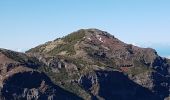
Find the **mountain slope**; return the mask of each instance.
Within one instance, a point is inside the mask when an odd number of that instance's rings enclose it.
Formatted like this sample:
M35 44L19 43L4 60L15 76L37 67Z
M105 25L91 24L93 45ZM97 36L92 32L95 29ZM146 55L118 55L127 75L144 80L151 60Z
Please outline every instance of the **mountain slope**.
M126 44L107 32L96 29L81 29L66 36L46 43L31 49L26 52L25 54L2 49L0 52L0 63L3 74L1 74L2 79L1 84L1 94L3 98L8 100L8 97L13 98L27 98L31 97L36 100L36 98L42 99L43 98L62 99L60 100L67 99L102 100L114 100L112 99L121 100L159 100L168 99L170 92L170 60L165 58L160 57L154 49L150 48L141 48L130 44ZM29 76L29 80L25 83L24 81L22 85L15 80L17 79L21 81L26 79ZM11 85L16 87L20 86L17 91L10 87ZM29 94L31 90L33 94L30 96ZM31 85L31 81L36 82ZM6 93L5 91L11 91L10 93ZM37 91L40 96L36 96ZM6 75L11 77L5 77ZM44 90L47 92L42 92ZM41 87L44 87L42 90Z
M95 95L98 99L103 97L99 97L99 90L96 89L101 87L98 86L99 82L94 83L92 79L98 79L97 75L94 71L116 71L121 72L130 78L128 79L148 89L162 99L169 96L169 83L170 85L169 78L170 73L168 59L163 58L159 56L155 50L150 48L142 48L125 43L116 38L107 32L96 29L81 29L66 36L44 44L29 50L27 53L36 55L37 58L41 60L40 58L44 58L44 62L49 67L47 69L51 68L53 75L50 76L56 83L69 84L76 84L76 88L77 87L84 90L84 89L81 85L81 80L83 76L89 77L93 77L91 80L91 86L88 91L85 89L86 93L91 97ZM62 79L58 80L52 77L56 76ZM44 70L47 74L51 72ZM77 91L73 89L73 91L76 91L75 93L79 93ZM65 87L64 84L60 86ZM54 69L58 71L54 72ZM95 91L97 93L92 93ZM77 94L80 95L82 94Z

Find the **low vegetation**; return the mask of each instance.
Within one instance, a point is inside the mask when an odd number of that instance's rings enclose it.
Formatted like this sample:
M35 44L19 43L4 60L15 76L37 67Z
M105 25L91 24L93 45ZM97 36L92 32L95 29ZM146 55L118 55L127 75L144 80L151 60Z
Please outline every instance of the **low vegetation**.
M38 70L47 74L52 80L55 84L59 84L57 83L60 82L67 80L69 78L67 73L64 68L60 69L60 72L58 73L53 72L51 67L45 66L41 67L38 69Z
M77 32L72 33L63 38L64 41L68 43L73 43L74 41L74 43L80 40L82 40L85 35L85 31L83 29Z
M65 69L66 68L62 68L58 71L60 72L58 73L53 72L51 67L45 66L44 67L40 67L38 70L41 72L43 72L47 74L54 83L58 85L64 89L76 94L84 98L85 99L90 98L90 94L89 94L78 85L77 83L71 82L71 79L76 80L78 80L79 76L78 78L78 75L69 76ZM72 60L72 62L76 63L77 62ZM70 60L69 61L70 63ZM78 65L78 62L77 63Z
M34 57L30 57L22 53L14 52L16 51L5 50L1 50L1 52L9 58L14 60L14 61L18 62L23 65L26 65L27 67L36 68L40 66L41 66L41 61L40 63L38 59Z
M48 54L53 55L55 55L61 52L65 52L64 51L68 54L66 55L72 55L76 53L76 51L74 49L74 44L72 43L69 43L65 44L61 44L57 45L54 49L49 52L48 53Z
M69 84L71 83L66 83L61 86L62 87L67 90L78 95L79 96L80 96L85 100L89 100L91 96L90 95L89 93L88 93L77 84L75 83Z
M128 72L126 73L133 75L137 75L141 73L144 73L148 71L152 71L152 69L144 64L143 64L138 61L134 61L134 67L129 68Z
M76 52L74 48L74 46L78 41L82 40L85 35L85 34L84 30L80 30L80 31L72 33L72 34L67 35L67 36L62 38L62 39L65 43L57 45L55 48L48 52L50 55L54 55L58 54L62 52L66 52L66 53L68 56L76 54Z
M32 53L43 53L43 51L48 44L48 42L42 45L40 45L25 52L27 53L31 52Z

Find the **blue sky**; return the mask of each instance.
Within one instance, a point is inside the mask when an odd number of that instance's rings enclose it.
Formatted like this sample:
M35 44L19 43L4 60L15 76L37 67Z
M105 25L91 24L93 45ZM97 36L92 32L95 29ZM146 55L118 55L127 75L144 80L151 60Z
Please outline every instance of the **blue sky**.
M26 50L50 40L66 35L71 32L83 28L96 28L110 32L121 40L125 42L138 45L144 47L151 47L156 49L161 56L170 56L170 5L170 0L0 0L0 48L4 48L21 51Z

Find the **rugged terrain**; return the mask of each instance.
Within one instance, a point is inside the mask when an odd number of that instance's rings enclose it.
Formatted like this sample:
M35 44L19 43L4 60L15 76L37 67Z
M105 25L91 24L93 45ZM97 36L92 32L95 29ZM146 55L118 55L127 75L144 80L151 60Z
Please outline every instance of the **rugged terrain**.
M46 43L36 47L29 50L25 53L21 53L3 49L0 49L0 77L1 99L6 100L16 100L20 99L35 100L82 100L82 99L87 100L162 100L170 98L170 60L159 56L155 50L151 48L141 48L130 44L126 44L107 32L96 29L81 29L66 36Z

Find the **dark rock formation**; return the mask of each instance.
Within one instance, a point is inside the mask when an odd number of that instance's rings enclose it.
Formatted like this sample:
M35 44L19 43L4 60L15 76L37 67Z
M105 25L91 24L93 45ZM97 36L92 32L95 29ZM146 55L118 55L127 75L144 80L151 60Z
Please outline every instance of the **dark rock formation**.
M6 100L41 100L61 100L81 100L81 98L63 89L58 86L53 84L51 81L45 74L37 72L25 72L21 73L18 73L10 77L4 81L4 83L3 87L1 91L2 95L0 96Z

